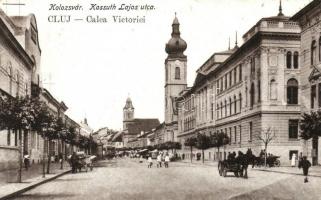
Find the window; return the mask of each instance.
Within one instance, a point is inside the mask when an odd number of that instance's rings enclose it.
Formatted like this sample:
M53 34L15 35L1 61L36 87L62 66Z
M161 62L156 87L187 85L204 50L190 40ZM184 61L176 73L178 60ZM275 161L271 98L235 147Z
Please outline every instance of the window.
M166 66L165 71L165 76L167 82L168 80L168 68Z
M312 65L316 63L316 42L314 39L311 44L311 65Z
M321 83L319 83L318 86L318 104L320 108L321 106Z
M223 115L223 105L221 101L221 105L220 110L221 108L221 114L220 116L222 119Z
M316 101L316 85L312 85L311 88L311 99L310 97L311 102L310 103L312 104L310 105L312 109L314 108Z
M292 65L292 52L288 51L286 55L286 65L288 69L291 69Z
M225 100L224 108L225 110L225 118L227 115L227 101Z
M32 25L31 28L31 38L34 43L37 44L37 34L36 30Z
M238 113L237 112L237 102L235 94L234 96L234 114Z
M229 74L229 87L233 86L232 85L232 71L230 71Z
M230 109L229 110L229 114L232 115L232 110L233 104L231 98L229 98L229 105Z
M240 92L239 97L239 110L241 113L242 107L242 96Z
M238 127L234 126L234 143L238 142L237 141L237 128Z
M224 89L223 81L223 77L219 80L221 80L221 82L220 86L221 90L220 89L221 93Z
M175 69L175 79L179 80L180 78L180 69L181 68L177 67Z
M253 130L253 126L252 122L249 122L249 141L252 141L252 136L253 132L252 134Z
M220 88L219 81L220 80L216 81L216 93L218 94L220 92Z
M298 69L298 58L299 56L297 50L295 53L294 51L293 61L293 65L294 69Z
M227 78L227 74L225 74L225 84L224 89L227 89L228 87L227 83L228 84Z
M211 120L215 119L214 118L214 103L211 103Z
M240 64L239 67L239 81L242 81L242 64Z
M8 129L7 132L7 145L10 146L11 144L11 136L10 129Z
M290 104L298 104L298 83L296 79L290 79L287 83L287 103Z
M297 120L289 120L289 139L298 139L298 125L299 121Z
M257 85L258 89L258 102L262 101L261 100L261 91L260 84L260 80L258 80L258 87Z
M255 71L255 58L253 58L255 57L251 58L250 64L251 68L251 75L254 75Z
M238 83L237 82L237 73L236 68L235 67L233 71L234 75L233 79L234 77L234 84Z
M272 100L276 100L277 98L277 84L275 80L273 78L270 82L270 99Z
M232 130L230 126L229 131L229 136L230 136L229 140L229 144L231 144L232 140Z
M321 35L319 38L319 61L321 61Z
M219 104L217 104L217 116L215 117L220 118L219 113Z
M251 84L250 93L250 107L253 107L254 103L254 96L255 94L254 83Z
M242 134L241 136L242 130L242 128L240 124L239 127L239 142L241 145L242 138Z

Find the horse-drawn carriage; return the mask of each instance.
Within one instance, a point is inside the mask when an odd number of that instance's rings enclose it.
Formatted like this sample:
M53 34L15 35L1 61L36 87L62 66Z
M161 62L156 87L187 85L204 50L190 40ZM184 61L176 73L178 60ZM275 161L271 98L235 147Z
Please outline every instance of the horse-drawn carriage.
M219 161L218 166L219 175L225 177L226 177L228 172L233 172L236 177L243 176L243 172L238 162L230 160L225 160L223 161Z
M76 166L76 170L77 168L80 173L83 168L84 168L87 173L88 169L89 168L91 172L93 169L93 160L97 157L95 156L86 155L84 152L78 152L76 153L78 160L77 158Z
M268 156L266 159L266 165L269 167L280 167L280 159L279 161L280 156ZM263 156L259 157L255 157L253 162L253 167L256 166L260 167L265 165L265 157Z

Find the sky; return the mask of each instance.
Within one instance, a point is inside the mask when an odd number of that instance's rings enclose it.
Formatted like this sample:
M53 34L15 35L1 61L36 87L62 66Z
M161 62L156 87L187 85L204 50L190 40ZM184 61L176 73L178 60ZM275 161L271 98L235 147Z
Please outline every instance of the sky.
M188 86L192 85L196 75L195 71L215 52L226 50L228 46L229 36L231 40L231 47L234 47L236 30L238 34L238 44L242 45L242 35L263 17L274 16L278 14L279 0L121 0L20 0L25 5L20 7L14 6L3 6L4 0L0 0L0 7L9 15L25 15L32 13L36 14L40 46L42 51L41 66L43 86L49 90L57 100L64 102L69 108L66 114L79 123L86 117L90 126L95 130L105 126L119 131L122 127L123 108L128 95L132 99L136 118L158 118L161 123L164 119L164 85L165 73L164 62L166 58L165 45L171 37L171 26L176 11L180 24L181 37L186 41L188 46L185 52L187 56ZM94 11L89 9L93 3L104 5L116 4L117 8L122 4L131 5L152 5L156 8L148 11L144 10L114 10ZM282 0L283 13L287 16L292 16L312 0ZM134 24L126 23L113 23L112 16L132 17L145 16L145 23ZM49 10L50 4L65 5L83 5L83 11L57 11ZM48 17L55 15L71 15L71 23L54 23L48 21ZM72 19L84 19L90 15L95 17L98 15L107 19L108 23L88 23L84 20L79 22ZM6 0L9 3L18 3L19 0Z

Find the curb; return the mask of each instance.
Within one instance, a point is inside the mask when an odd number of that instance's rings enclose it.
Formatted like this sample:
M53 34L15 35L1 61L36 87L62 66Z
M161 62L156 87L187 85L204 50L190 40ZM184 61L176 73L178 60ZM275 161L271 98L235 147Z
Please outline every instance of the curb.
M269 172L276 173L285 174L289 174L299 176L303 176L303 174L296 173L290 172L284 172L271 170L257 169L253 169L257 171ZM309 175L309 177L314 177L321 178L321 176L319 175Z
M63 172L52 177L46 179L42 181L40 181L34 184L31 184L31 185L16 191L10 194L0 197L0 200L6 200L16 197L21 194L38 186L53 180L59 177L71 172L71 170L69 170L64 172Z

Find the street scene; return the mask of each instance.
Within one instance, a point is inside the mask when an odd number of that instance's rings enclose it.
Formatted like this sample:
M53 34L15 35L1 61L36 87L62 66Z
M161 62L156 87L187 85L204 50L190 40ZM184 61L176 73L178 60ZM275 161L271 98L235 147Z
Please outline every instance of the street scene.
M321 176L310 178L311 185L304 185L302 182L302 176L294 176L290 174L273 173L254 170L249 171L249 179L236 179L231 175L225 178L221 178L217 172L216 166L210 164L206 165L181 162L170 163L169 168L158 168L154 165L151 169L147 167L147 162L139 163L137 159L122 158L122 159L105 160L100 162L92 172L72 174L68 174L27 192L14 199L110 199L196 199L284 199L319 199L321 194L319 187L321 182ZM292 187L287 187L290 182Z
M54 2L33 0L25 1L6 0L0 2L0 200L11 199L217 199L235 200L258 199L321 199L321 0L297 0L199 1L189 0L185 2L168 0L156 1L149 0L116 2L109 0L98 3L87 0Z

